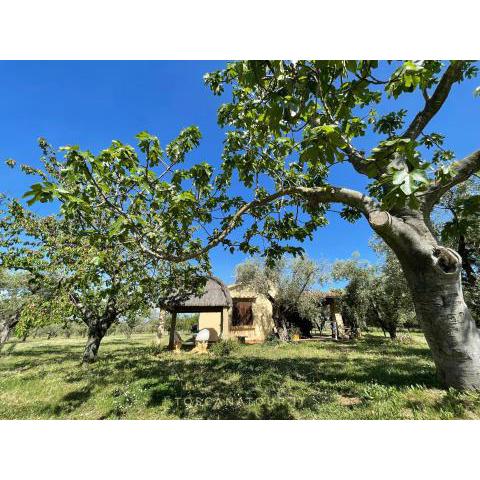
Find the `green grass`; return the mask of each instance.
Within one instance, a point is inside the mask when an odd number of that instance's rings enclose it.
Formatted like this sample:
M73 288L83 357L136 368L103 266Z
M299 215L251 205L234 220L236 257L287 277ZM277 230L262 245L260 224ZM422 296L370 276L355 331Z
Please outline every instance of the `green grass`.
M29 340L25 342L9 341L0 354L0 419L255 419L431 419L480 418L480 394L442 390L436 380L434 368L426 343L420 334L413 334L409 343L393 342L380 336L368 335L353 343L320 342L280 345L241 345L227 356L195 355L184 352L178 355L154 348L152 335L134 335L128 340L121 336L108 336L102 344L98 362L84 369L79 364L84 339Z

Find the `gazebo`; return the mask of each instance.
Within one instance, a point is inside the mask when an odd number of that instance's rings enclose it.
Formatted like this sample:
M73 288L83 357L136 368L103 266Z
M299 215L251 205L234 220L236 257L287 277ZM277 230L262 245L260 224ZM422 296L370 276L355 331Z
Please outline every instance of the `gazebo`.
M202 318L202 325L199 324L199 329L207 328L213 332L213 340L218 340L218 338L228 338L229 334L229 316L232 305L232 299L228 287L218 278L213 276L209 276L206 283L203 294L199 296L193 296L181 303L171 306L169 310L172 316L172 328L170 329L169 348L173 349L174 345L176 318L178 313L203 313Z

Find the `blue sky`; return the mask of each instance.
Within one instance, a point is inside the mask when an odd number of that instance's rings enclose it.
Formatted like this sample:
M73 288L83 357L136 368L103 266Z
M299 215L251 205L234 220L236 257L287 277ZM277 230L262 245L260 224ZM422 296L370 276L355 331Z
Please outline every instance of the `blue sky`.
M203 73L223 67L224 61L124 61L62 62L49 61L45 62L0 62L0 191L10 196L20 197L27 189L33 180L5 166L4 161L12 157L20 163L38 164L39 152L36 141L42 135L53 145L77 144L94 152L106 147L114 138L134 145L136 132L146 130L158 136L164 146L183 128L189 125L198 125L203 136L200 148L192 156L192 161L206 161L218 165L222 147L223 133L216 123L216 111L224 99L214 96L203 84ZM474 99L473 90L480 82L478 78L456 87L445 107L432 123L430 131L438 131L447 135L447 147L451 148L461 157L480 147L480 99ZM352 225L344 221L334 212L329 217L330 224L317 232L313 241L303 245L311 258L330 260L349 257L355 251L359 251L362 257L374 261L375 257L367 244L372 234L364 219ZM212 251L213 272L229 283L233 280L234 266L245 258L240 252L232 255L220 247ZM365 182L344 165L335 168L331 175L332 183L362 189ZM408 96L405 103L407 107L419 110L422 104L421 95ZM51 212L52 206L38 205L36 209L43 212ZM363 146L367 146L372 139L366 137Z

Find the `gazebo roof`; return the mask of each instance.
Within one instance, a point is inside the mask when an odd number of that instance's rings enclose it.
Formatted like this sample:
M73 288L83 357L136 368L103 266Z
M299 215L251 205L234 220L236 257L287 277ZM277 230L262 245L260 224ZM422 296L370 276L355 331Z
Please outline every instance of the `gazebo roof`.
M219 310L223 308L229 308L233 305L232 300L228 287L218 278L212 276L207 279L204 292L201 296L192 296L184 302L176 306L175 310L178 312L191 312L212 311Z

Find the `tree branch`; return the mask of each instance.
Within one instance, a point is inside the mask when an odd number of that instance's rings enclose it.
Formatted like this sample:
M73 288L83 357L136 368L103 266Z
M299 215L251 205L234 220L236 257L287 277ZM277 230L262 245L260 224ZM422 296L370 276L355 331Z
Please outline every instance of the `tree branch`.
M416 139L422 131L430 121L437 113L440 109L449 95L452 85L461 78L461 73L464 62L460 61L452 61L441 78L435 90L431 96L425 98L425 105L422 111L417 114L405 132L402 136L404 138Z
M454 177L449 181L445 183L438 181L428 189L425 195L425 210L428 215L434 206L444 194L455 186L463 182L480 170L480 150L478 150L461 160L455 163L456 173Z
M138 246L146 253L160 260L165 260L175 262L182 262L201 257L224 240L227 236L237 225L242 216L254 209L268 204L280 198L287 196L293 196L302 197L310 202L325 203L341 203L352 207L360 211L368 218L369 213L378 208L374 200L366 195L354 190L331 186L326 186L322 187L292 187L280 190L261 199L257 199L247 203L240 208L232 216L226 227L216 235L202 248L195 252L189 253L182 255L173 255L166 252L157 252L151 249L139 240Z

